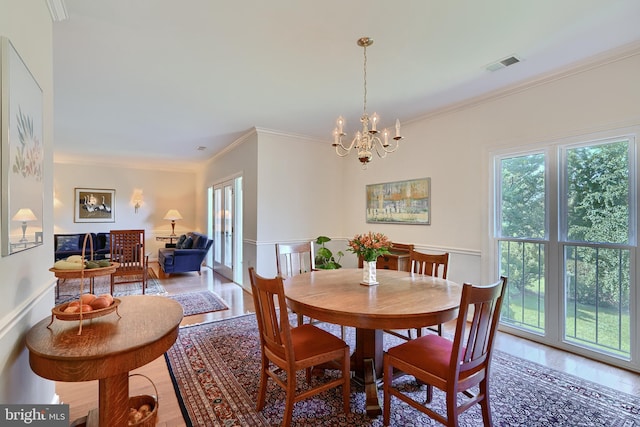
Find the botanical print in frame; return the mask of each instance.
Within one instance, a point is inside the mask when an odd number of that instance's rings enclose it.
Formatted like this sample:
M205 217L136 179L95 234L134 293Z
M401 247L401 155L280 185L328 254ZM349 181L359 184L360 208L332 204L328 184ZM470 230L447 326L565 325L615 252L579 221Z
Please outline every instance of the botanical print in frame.
M74 222L115 222L115 190L109 189L75 188L74 209Z
M43 197L44 193L43 174L43 93L37 82L8 38L0 37L0 133L2 160L0 168L2 195L1 251L3 256L35 247L43 244Z
M386 223L409 224L430 225L430 177L412 180L366 185L366 223Z

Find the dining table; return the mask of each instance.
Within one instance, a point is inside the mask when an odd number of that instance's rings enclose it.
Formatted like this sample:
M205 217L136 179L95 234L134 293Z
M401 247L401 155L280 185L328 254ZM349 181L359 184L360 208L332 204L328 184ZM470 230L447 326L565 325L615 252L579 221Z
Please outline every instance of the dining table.
M462 289L461 285L450 280L403 271L377 270L377 285L361 285L363 273L361 268L340 268L342 269L313 271L286 278L284 282L285 295L289 308L296 313L324 322L356 328L355 346L351 358L351 369L354 373L354 378L364 384L366 395L366 414L374 418L382 413L378 392L378 379L382 380L383 348L383 330L423 328L440 324L456 318L458 313Z

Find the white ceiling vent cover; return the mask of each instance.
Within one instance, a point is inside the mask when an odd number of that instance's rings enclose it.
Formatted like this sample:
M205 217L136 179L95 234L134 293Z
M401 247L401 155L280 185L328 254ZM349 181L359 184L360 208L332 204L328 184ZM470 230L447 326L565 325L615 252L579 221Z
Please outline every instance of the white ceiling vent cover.
M521 62L521 59L514 55L512 55L489 65L485 68L489 71L496 71L500 69L505 68L514 64Z

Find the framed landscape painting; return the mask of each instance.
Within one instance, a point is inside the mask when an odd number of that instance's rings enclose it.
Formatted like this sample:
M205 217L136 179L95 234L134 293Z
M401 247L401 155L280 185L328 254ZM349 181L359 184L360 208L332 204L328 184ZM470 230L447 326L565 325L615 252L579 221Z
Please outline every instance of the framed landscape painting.
M43 95L40 86L8 38L0 37L0 96L1 186L2 190L0 231L2 244L1 252L4 256L35 247L43 244L43 197L44 193L43 174L44 163L43 136Z
M115 190L109 189L75 188L74 218L74 222L115 222Z
M366 223L386 223L407 224L430 225L430 178L422 178L418 179L366 185Z

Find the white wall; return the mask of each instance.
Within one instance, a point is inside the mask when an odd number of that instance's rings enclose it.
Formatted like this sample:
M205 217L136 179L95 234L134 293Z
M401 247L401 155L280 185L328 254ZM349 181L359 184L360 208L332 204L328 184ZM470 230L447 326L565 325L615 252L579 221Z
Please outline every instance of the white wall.
M339 160L334 156L326 155L331 148L330 144L279 133L262 131L258 133L258 168L259 172L258 187L258 257L256 269L259 274L266 276L276 275L275 258L275 242L311 240L320 235L340 236L342 231L341 217L344 213L340 204L342 189L342 173Z
M255 128L233 143L231 147L209 161L199 173L197 178L198 196L206 200L208 188L238 175L243 175L243 234L244 238L243 249L243 265L242 269L244 278L242 285L246 288L250 288L247 270L248 266L256 266L257 219L258 211L257 204L258 179L257 156L257 134ZM206 214L202 218L200 225L204 231L207 225ZM201 211L206 212L206 204Z
M146 249L151 260L157 259L157 249L165 244L154 239L159 235L169 235L171 231L170 221L162 219L169 209L177 209L184 219L176 221L175 231L177 235L189 231L207 231L196 221L196 171L138 169L92 164L54 163L54 233L101 232L108 232L112 229L145 229ZM75 190L77 188L111 189L115 191L114 216L115 222L105 223L74 223L74 208ZM134 193L143 195L141 207L135 212Z
M385 232L393 241L411 242L422 248L449 250L452 254L450 276L453 281L495 281L486 247L489 236L489 152L500 148L518 147L640 124L640 47L613 60L576 69L557 77L520 87L499 95L434 116L408 123L403 126L404 139L399 150L383 160L375 158L366 171L361 170L354 158L351 165L345 165L343 203L345 214L345 232L349 234L371 230ZM366 184L408 179L431 176L432 217L431 226L375 225L366 224L363 212Z
M0 370L0 402L5 404L42 403L52 403L55 399L55 388L53 382L40 378L31 371L28 361L28 352L25 346L25 337L31 326L50 315L54 302L54 280L48 269L50 265L41 261L49 258L53 250L51 235L53 227L52 204L52 151L53 117L52 24L45 1L3 0L0 6L0 35L9 39L43 91L43 123L44 169L43 222L44 242L41 246L0 258Z

